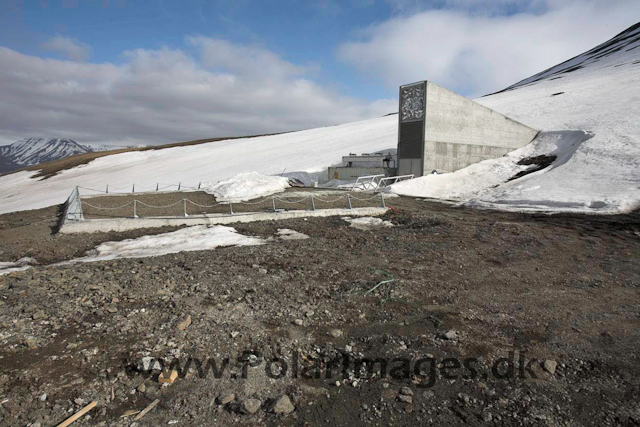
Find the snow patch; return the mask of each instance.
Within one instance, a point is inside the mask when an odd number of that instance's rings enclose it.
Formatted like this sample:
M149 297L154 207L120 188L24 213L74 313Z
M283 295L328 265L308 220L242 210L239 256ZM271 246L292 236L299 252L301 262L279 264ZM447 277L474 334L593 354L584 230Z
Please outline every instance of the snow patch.
M355 218L347 217L343 217L342 219L350 224L351 227L362 230L368 230L372 228L383 227L391 227L394 225L389 221L385 221L379 218L371 217L359 217Z
M215 226L194 226L163 234L145 236L134 239L129 239L117 242L106 242L101 244L93 250L87 252L87 256L60 263L56 265L64 265L82 262L91 262L124 258L136 258L149 257L188 251L196 251L213 249L218 247L235 246L260 245L266 243L262 238L250 237L240 234L232 227L217 225Z
M277 236L282 240L297 240L308 239L309 237L308 235L301 233L291 229L278 229Z
M217 201L222 202L227 201L238 202L245 201L281 192L290 186L287 178L278 176L271 176L265 175L255 172L241 173L231 178L212 185L206 183L204 191L215 196Z
M0 262L0 276L3 275L18 271L23 271L29 269L33 265L39 264L34 258L28 257L24 257L15 262Z

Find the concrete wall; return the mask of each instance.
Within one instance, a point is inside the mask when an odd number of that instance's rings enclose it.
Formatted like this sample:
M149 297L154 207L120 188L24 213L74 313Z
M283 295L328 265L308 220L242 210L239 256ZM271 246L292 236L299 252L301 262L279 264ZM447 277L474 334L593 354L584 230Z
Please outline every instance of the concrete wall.
M334 179L343 180L356 180L358 177L363 176L376 175L380 174L389 175L389 169L381 167L328 167L328 179L330 180Z
M499 157L525 145L533 140L538 131L522 124L477 103L439 86L431 82L427 82L426 98L424 164L423 174L429 174L434 170L451 172L486 159Z

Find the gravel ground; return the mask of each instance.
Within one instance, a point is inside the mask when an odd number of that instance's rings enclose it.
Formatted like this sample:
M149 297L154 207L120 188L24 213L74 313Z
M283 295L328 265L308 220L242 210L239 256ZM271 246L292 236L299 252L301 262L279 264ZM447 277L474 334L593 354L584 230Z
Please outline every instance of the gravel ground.
M99 404L74 425L144 426L177 425L183 426L426 425L638 425L640 421L640 291L640 215L593 217L573 215L526 215L462 209L409 198L396 198L385 218L395 226L359 230L337 217L236 224L240 233L275 238L267 244L68 266L43 266L0 277L0 426L56 425L95 399ZM138 236L133 232L67 236L54 234L59 207L0 216L0 257L8 262L29 254L44 264L73 257L101 242ZM158 371L143 370L144 357L181 361L182 369L189 358L222 366L226 357L230 360L220 375L199 375L194 363L174 383L164 386L158 382ZM283 241L274 237L284 227L309 235L309 239ZM388 361L386 374L378 362L370 372L353 363L364 358ZM158 398L158 405L137 422L128 412L143 409ZM326 379L326 365L334 362L334 373ZM284 362L289 369L280 379L277 373ZM514 359L512 376L509 363L500 358Z

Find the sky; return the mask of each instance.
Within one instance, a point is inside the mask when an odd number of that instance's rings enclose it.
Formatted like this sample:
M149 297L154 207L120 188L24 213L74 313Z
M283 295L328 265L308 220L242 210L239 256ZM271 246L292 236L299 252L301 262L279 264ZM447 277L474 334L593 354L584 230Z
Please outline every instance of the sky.
M501 89L598 45L637 22L640 12L639 0L147 0L2 0L0 10L0 144L8 144L24 137L71 138L81 143L122 145L157 144L205 138L283 132L369 119L397 111L398 85L427 79L468 97L478 97Z

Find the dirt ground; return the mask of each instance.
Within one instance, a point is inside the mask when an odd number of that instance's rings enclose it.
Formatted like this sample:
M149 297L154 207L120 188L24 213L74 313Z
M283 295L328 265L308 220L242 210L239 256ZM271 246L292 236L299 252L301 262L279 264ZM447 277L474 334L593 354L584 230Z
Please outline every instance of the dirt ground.
M40 266L0 277L0 426L55 426L94 400L99 404L73 426L163 426L465 425L634 426L640 423L640 213L625 216L531 215L465 209L404 197L388 202L393 208L382 218L395 225L358 229L338 217L235 224L238 233L273 238L261 246L232 247L138 259L125 259L64 266L45 265L79 256L101 242L163 232L171 229L69 236L55 234L59 207L0 216L0 261L13 261L24 256L36 257ZM181 364L182 374L174 383L163 386L148 357ZM283 241L274 237L283 227L307 234L309 239ZM129 411L140 411L158 398L157 406L138 421ZM220 369L199 375L197 362Z

